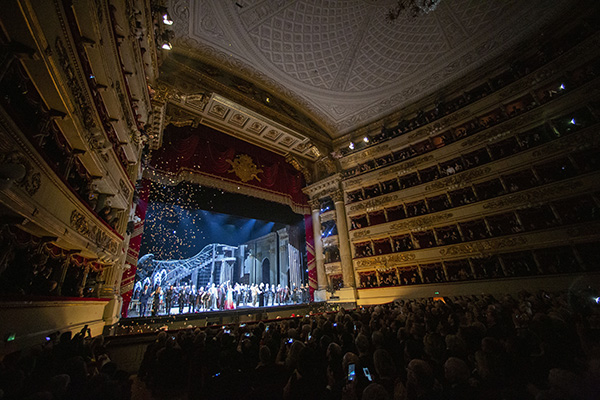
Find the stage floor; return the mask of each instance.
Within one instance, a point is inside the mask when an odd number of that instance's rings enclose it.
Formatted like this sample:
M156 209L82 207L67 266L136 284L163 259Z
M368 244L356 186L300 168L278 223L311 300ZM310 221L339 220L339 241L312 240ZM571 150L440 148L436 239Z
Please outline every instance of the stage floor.
M131 312L127 318L122 318L114 328L113 335L126 335L155 332L161 329L173 330L216 325L225 325L235 323L249 323L264 320L268 320L331 311L331 305L325 302L308 303L261 307L241 306L234 310L223 310L205 311L194 313L177 313L169 315L164 314L155 316L131 316ZM172 311L179 312L178 308L173 308Z

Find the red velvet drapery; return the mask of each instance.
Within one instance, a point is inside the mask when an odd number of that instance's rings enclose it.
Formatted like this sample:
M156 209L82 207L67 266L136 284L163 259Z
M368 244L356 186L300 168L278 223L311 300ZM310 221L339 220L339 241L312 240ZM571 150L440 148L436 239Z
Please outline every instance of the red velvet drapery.
M174 183L181 179L187 179L191 174L227 183L235 183L236 187L243 186L260 197L290 205L295 212L302 210L308 213L307 198L301 189L306 185L302 173L286 162L285 158L270 151L217 131L207 126L191 127L175 127L171 125L165 129L162 147L153 153L150 167L155 176L167 177ZM246 155L250 157L253 164L262 171L257 172L258 179L253 178L244 182L236 173L231 164L238 156Z
M122 317L127 317L128 308L132 297L135 278L140 247L143 235L143 230L150 192L150 181L143 180L142 186L139 190L139 197L136 208L135 215L141 220L133 226L135 227L130 239L126 257L126 264L128 266L123 273L120 292L123 300L123 304L121 312Z

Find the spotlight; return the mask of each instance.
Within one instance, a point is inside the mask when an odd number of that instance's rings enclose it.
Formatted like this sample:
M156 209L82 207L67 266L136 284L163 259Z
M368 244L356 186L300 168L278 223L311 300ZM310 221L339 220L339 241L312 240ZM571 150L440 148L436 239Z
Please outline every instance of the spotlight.
M559 87L560 90L564 90L565 88L565 86L563 82Z
M353 142L350 142L349 147L350 150L354 150L355 146Z
M573 117L570 121L571 124L576 125L575 117L574 119Z
M161 47L162 49L167 50L171 50L172 48L172 46L170 42L166 41L161 45Z
M369 143L369 139L366 135L363 139L363 140L365 143Z
M173 25L173 20L171 19L170 18L166 12L163 16L163 23L166 25Z

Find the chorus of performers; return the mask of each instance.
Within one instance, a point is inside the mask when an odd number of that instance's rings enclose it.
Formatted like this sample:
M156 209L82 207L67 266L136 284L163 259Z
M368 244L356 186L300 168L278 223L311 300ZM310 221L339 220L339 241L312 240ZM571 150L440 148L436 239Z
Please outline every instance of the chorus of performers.
M171 314L194 313L208 311L232 310L241 307L265 307L305 303L309 301L308 283L298 287L294 285L290 288L286 285L262 283L258 284L241 284L228 281L218 285L213 283L206 286L197 288L193 285L172 285L165 289L158 285L153 288L146 285L134 293L134 300L133 304L137 305L137 315L142 316L171 315Z

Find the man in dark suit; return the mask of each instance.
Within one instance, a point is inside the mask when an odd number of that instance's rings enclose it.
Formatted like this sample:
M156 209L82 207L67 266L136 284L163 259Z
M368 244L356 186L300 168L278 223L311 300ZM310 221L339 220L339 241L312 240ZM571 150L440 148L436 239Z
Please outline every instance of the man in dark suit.
M175 290L173 285L171 285L166 291L165 297L166 311L167 316L171 313L171 309L173 304L173 300L175 295Z
M146 311L148 302L150 298L150 291L148 285L145 285L140 295L140 316L145 316Z

